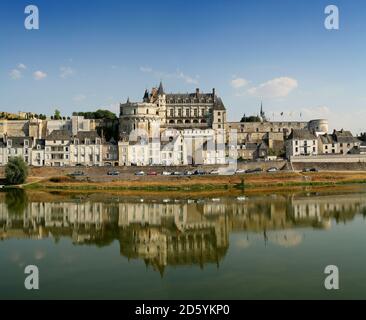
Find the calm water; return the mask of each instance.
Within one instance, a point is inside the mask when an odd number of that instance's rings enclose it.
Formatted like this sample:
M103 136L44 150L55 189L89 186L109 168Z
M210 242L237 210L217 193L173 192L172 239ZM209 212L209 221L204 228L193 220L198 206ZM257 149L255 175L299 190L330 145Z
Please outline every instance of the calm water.
M366 298L366 189L350 192L247 196L246 198L228 197L200 199L124 198L110 195L66 196L35 193L0 193L0 298L110 298L133 299L194 299L319 298ZM31 264L38 265L40 272L40 290L32 293L24 289L24 267ZM331 264L340 267L340 290L329 292L324 289L324 268Z

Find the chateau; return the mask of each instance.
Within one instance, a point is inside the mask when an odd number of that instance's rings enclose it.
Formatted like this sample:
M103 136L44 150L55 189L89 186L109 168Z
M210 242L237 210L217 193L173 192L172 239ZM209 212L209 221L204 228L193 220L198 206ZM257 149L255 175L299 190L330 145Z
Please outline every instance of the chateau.
M131 102L129 98L126 103L120 104L120 114L117 120L99 119L87 119L82 116L75 115L70 118L56 119L34 118L33 113L24 113L16 119L11 118L0 120L0 165L6 165L10 157L21 156L30 166L55 166L59 167L80 165L91 166L143 166L154 165L173 166L198 164L215 165L227 163L229 154L240 160L273 159L325 155L329 154L342 156L366 154L365 138L355 138L349 131L341 130L330 133L327 119L304 121L268 121L262 106L258 117L245 117L239 122L228 122L225 104L217 94L215 89L207 93L201 92L198 87L193 93L166 93L161 81L159 86L145 91L140 102ZM116 133L106 135L107 131Z

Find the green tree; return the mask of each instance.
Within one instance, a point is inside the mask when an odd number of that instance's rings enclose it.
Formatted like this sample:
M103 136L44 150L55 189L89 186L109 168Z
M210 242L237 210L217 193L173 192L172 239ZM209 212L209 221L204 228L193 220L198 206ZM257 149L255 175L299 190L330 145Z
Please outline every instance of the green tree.
M23 159L24 158L18 157L14 157L9 159L8 163L5 168L5 177L7 184L11 185L15 185L22 184L26 181L28 174L28 169L27 165Z
M62 119L61 114L61 112L57 109L56 108L54 115L54 119L57 120L61 120Z

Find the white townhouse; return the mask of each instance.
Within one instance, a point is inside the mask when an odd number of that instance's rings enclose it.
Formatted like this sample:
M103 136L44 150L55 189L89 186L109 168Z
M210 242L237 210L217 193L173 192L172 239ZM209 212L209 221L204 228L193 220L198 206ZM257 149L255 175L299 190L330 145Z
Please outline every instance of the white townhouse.
M31 151L31 165L33 166L40 167L45 165L45 140L43 139L36 139L33 147Z
M54 130L45 138L45 166L52 166L59 167L70 166L70 145L72 140L71 133L67 130Z
M226 160L225 142L226 140L224 130L202 129L186 129L182 131L183 140L185 145L186 150L187 164L202 164L206 165L219 164L225 164Z
M98 135L97 131L80 131L71 138L70 145L70 165L73 166L77 165L90 166L103 166L103 143L102 138Z
M286 154L287 158L294 156L313 156L318 154L318 139L315 134L306 129L293 129L286 142Z
M22 157L27 164L30 165L32 164L32 160L31 155L34 141L33 138L27 137L8 137L6 134L3 139L0 140L0 165L5 166L8 162L11 157Z

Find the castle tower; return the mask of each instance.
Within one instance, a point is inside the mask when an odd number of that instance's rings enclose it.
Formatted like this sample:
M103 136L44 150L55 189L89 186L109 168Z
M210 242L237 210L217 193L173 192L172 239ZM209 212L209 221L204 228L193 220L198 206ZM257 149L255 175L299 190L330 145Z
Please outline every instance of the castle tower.
M162 81L161 81L159 86L157 94L158 94L158 98L157 103L159 112L159 116L161 120L161 124L166 124L166 94L165 94L163 86Z

